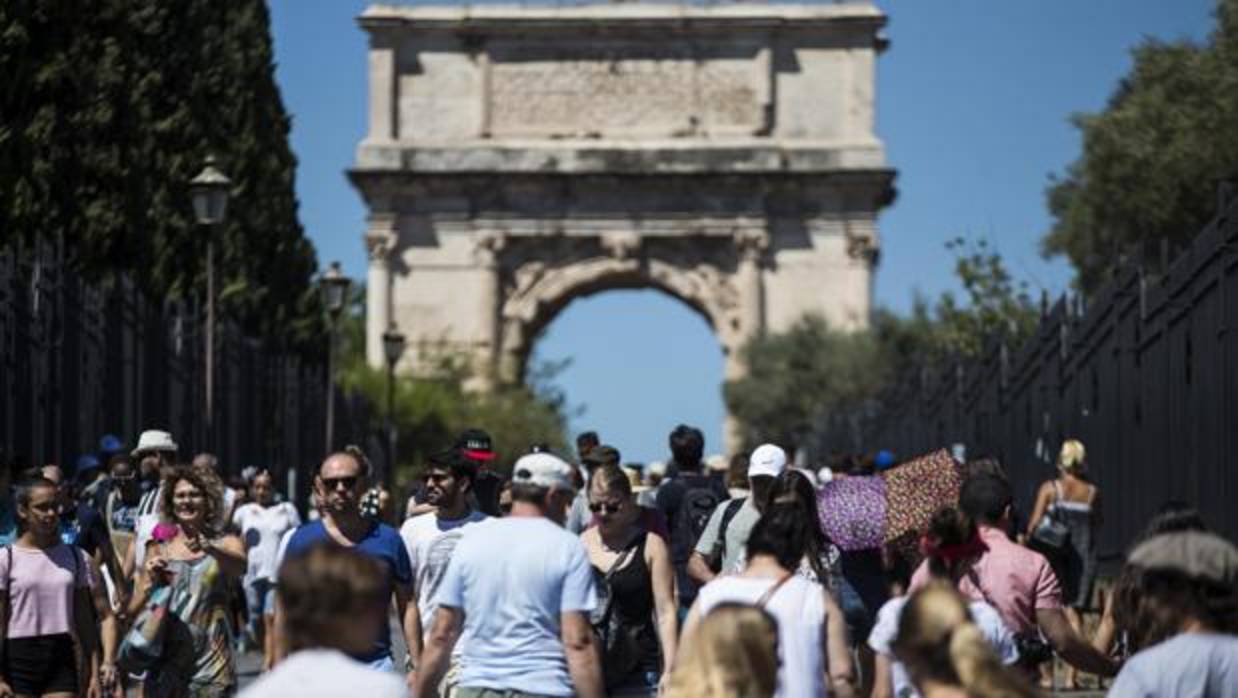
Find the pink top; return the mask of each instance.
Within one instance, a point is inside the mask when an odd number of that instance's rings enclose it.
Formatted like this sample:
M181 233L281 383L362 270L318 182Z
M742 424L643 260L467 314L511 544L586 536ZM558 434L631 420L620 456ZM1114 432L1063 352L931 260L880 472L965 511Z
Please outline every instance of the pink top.
M72 633L73 587L94 587L96 583L89 560L80 548L63 544L45 550L23 547L13 544L0 551L0 588L5 589L10 607L8 638L22 638Z
M1017 635L1035 634L1037 626L1035 611L1062 608L1062 597L1059 582L1044 556L1013 542L999 529L982 525L978 532L990 550L982 554L973 567L974 574L965 576L958 582L959 591L971 600L987 602L996 609L1007 626ZM915 591L928 583L930 577L926 561L917 570L911 579L911 590Z

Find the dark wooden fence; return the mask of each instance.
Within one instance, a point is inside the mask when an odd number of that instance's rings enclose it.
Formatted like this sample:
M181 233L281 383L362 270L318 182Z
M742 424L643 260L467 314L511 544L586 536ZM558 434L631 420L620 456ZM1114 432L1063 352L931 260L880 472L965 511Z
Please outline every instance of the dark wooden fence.
M303 494L308 481L306 468L316 466L323 454L325 419L325 368L321 362L270 349L223 320L216 329L214 434L208 434L205 412L204 315L194 302L152 302L124 277L106 285L88 284L66 269L59 254L50 248L0 251L0 447L12 457L31 464L54 463L72 464L80 454L96 452L101 434L116 434L131 448L141 429L160 428L172 432L184 459L207 449L219 455L225 472L232 475L248 464L268 467L282 479L290 471L299 470L296 489Z
M1238 326L1238 202L1224 186L1219 196L1219 215L1201 232L1188 249L1153 279L1138 268L1124 268L1115 282L1091 299L1063 298L1047 310L1035 335L1021 347L996 346L981 360L925 368L861 414L839 418L825 429L828 444L862 450L889 448L904 456L958 443L966 446L968 456L997 455L1011 475L1021 512L1028 512L1038 484L1054 475L1055 458L1063 438L1079 438L1087 447L1090 473L1103 495L1104 524L1100 536L1101 555L1116 558L1159 506L1169 500L1183 500L1199 508L1207 521L1234 541L1238 538Z

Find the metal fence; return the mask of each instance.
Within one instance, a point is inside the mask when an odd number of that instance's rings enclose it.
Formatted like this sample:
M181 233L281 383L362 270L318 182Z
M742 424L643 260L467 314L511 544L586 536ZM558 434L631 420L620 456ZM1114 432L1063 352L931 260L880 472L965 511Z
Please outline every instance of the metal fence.
M1046 312L1035 335L1020 348L995 347L980 361L934 366L905 381L861 417L839 418L827 431L837 443L860 449L892 448L903 456L963 443L969 457L996 455L1011 475L1020 512L1028 512L1039 483L1053 476L1057 450L1064 438L1078 438L1087 446L1090 474L1101 491L1104 522L1100 534L1101 556L1117 557L1160 505L1176 498L1198 507L1210 525L1238 541L1238 333L1238 202L1224 186L1219 196L1219 214L1172 264L1154 280L1137 268L1124 268L1115 282L1084 304L1080 298L1063 298Z
M116 434L131 447L142 429L159 428L172 432L183 459L206 449L218 455L226 474L235 474L246 465L261 465L288 481L300 501L309 482L304 469L322 460L326 384L323 364L271 349L222 320L216 330L214 434L208 434L205 416L204 316L194 302L153 302L124 276L107 285L87 283L66 268L61 253L49 246L0 252L0 442L0 449L26 463L73 463L80 454L96 452L101 434Z

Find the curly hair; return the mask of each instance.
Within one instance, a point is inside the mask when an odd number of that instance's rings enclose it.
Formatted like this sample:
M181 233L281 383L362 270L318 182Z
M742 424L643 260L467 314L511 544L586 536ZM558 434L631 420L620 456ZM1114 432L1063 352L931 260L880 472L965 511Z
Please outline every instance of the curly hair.
M180 464L169 469L162 478L159 506L160 520L174 524L174 490L179 481L186 481L205 493L203 522L204 528L212 530L218 526L221 513L223 508L224 490L223 482L213 470L206 467Z
M1123 569L1123 583L1115 588L1114 614L1117 625L1128 632L1132 652L1155 645L1178 634L1185 618L1196 618L1214 632L1238 635L1238 591L1231 587L1189 577L1179 572L1167 570L1148 570L1128 564Z

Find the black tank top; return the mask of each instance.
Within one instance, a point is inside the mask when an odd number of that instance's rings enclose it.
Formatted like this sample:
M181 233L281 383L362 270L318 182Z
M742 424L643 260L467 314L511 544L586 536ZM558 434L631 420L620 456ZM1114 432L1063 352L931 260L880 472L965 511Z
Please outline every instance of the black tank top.
M643 531L629 546L635 548L622 568L616 570L611 576L608 585L604 581L606 570L595 569L599 582L599 588L608 598L613 596L612 614L620 626L635 630L642 650L641 670L657 671L660 664L660 654L654 617L655 606L650 569L645 559L645 546L649 534ZM600 600L599 607L603 606L608 600Z

